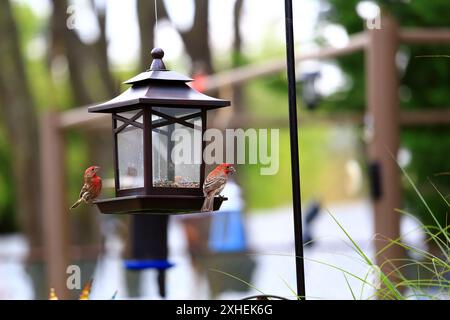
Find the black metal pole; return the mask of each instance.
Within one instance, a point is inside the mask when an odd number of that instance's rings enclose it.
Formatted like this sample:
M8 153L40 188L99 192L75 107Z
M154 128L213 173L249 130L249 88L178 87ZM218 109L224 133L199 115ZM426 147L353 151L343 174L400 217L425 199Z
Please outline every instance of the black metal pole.
M295 64L294 47L293 21L292 6L292 0L285 0L285 11L286 45L288 86L289 108L289 117L290 137L291 159L292 181L293 211L295 242L296 268L297 294L301 300L305 299L305 279L304 275L303 242L301 203L300 182L300 174L298 140L297 113L296 90Z

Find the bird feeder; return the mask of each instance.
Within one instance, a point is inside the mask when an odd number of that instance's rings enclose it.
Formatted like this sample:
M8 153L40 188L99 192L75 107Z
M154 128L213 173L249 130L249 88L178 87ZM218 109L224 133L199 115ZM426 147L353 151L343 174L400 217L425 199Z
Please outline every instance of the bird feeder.
M112 115L115 167L115 198L95 200L96 205L102 213L145 213L166 214L199 212L204 200L202 187L205 177L205 165L203 157L203 151L206 145L202 138L206 129L207 111L218 108L229 106L229 101L214 98L201 93L190 87L187 83L193 80L189 77L167 70L162 60L164 53L162 49L156 47L151 53L153 59L150 69L126 81L132 87L108 102L89 107L87 111L95 113L108 113ZM213 210L218 210L224 198L216 197Z

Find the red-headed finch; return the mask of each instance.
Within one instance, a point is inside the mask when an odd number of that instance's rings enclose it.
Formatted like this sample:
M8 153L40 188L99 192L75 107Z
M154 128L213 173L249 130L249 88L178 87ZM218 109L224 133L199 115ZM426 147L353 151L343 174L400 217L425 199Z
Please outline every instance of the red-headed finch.
M102 188L102 182L101 178L97 174L101 167L95 166L91 166L85 170L84 177L84 184L81 190L79 195L79 199L72 205L70 209L73 209L80 205L83 202L90 203L99 196Z
M209 174L205 180L203 187L203 191L205 198L203 205L201 209L202 212L208 212L213 211L214 199L215 196L220 194L224 187L228 179L229 174L235 171L234 167L228 163L224 163L219 165L212 171Z

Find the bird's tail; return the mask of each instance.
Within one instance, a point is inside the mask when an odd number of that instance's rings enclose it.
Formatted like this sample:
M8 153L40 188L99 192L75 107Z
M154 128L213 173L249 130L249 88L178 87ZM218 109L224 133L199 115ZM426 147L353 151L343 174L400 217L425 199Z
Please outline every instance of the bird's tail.
M214 194L206 196L202 207L201 210L201 212L209 212L213 211L214 198Z
M82 198L78 199L70 208L70 210L71 210L79 206L81 203L83 199L84 198Z

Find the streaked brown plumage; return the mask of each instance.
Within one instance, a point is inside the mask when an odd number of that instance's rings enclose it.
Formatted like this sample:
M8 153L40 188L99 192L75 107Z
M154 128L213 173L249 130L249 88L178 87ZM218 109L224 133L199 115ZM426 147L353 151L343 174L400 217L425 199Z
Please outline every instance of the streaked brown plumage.
M214 199L215 196L220 194L222 190L223 190L228 179L229 174L235 171L234 167L227 163L223 163L218 166L211 172L209 174L205 180L203 187L203 190L205 198L203 205L201 209L202 212L208 212L213 211Z
M84 184L81 190L79 195L79 199L72 205L70 209L73 209L79 206L83 202L90 203L99 196L102 188L102 182L101 178L97 174L101 167L95 166L91 166L85 170L84 179Z

